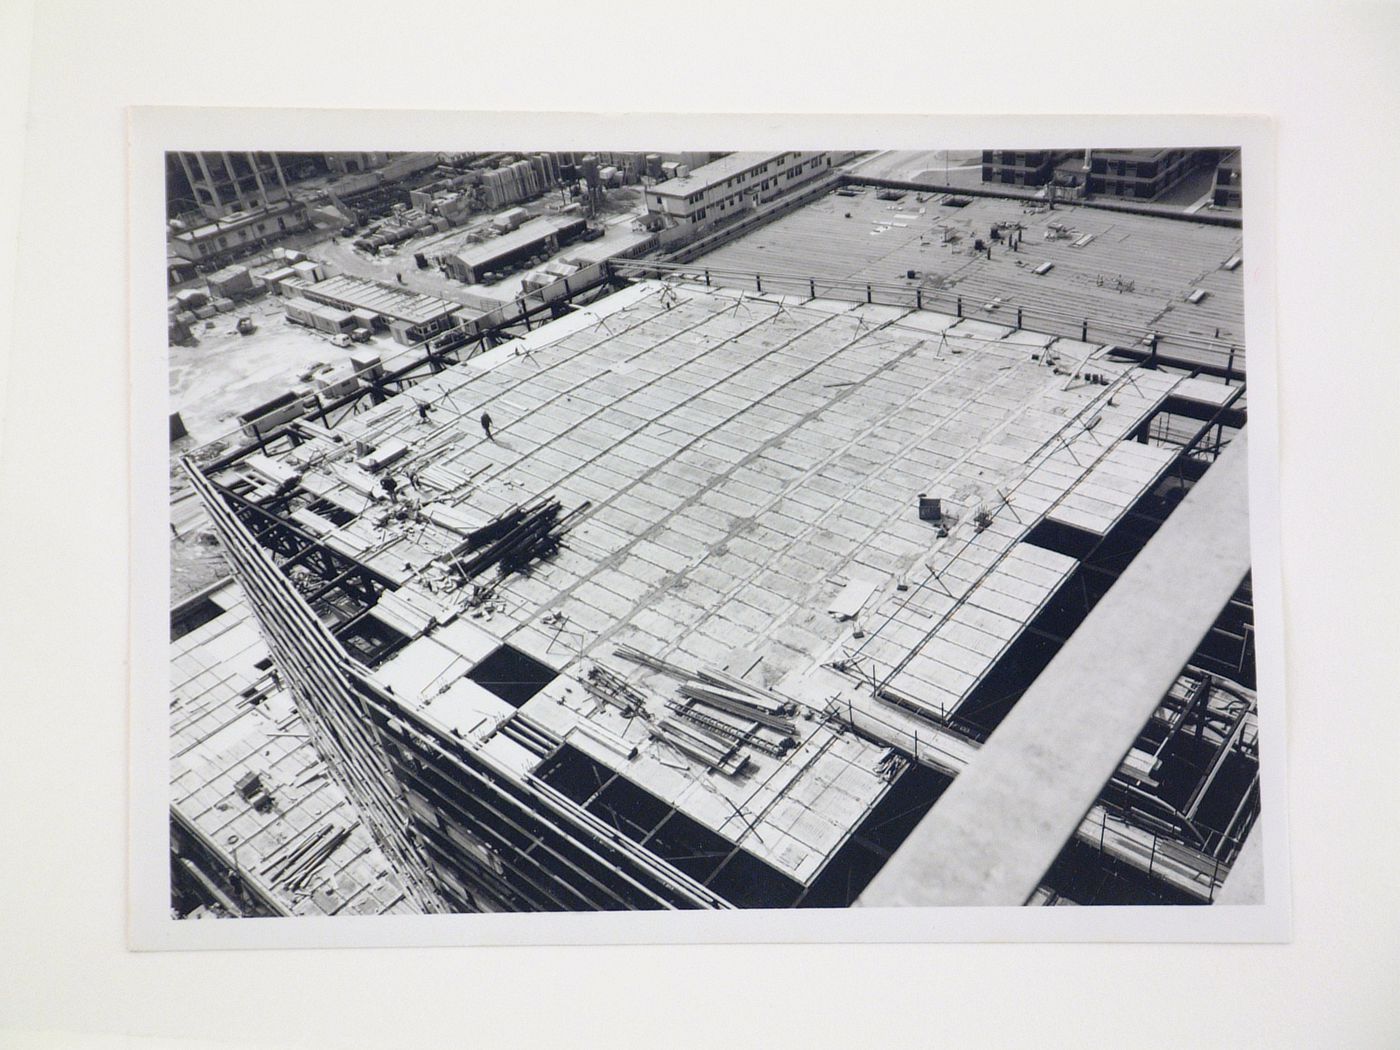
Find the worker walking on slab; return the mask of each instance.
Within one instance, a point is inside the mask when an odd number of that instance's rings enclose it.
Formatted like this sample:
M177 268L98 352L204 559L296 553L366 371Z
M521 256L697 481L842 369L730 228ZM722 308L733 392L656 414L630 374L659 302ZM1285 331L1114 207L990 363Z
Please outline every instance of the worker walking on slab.
M488 411L484 411L479 419L487 440L494 441L492 433L492 419Z

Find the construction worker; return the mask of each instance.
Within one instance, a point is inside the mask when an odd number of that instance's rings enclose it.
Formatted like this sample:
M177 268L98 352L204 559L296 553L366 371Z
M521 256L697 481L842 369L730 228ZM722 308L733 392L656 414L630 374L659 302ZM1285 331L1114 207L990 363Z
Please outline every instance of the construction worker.
M494 441L492 433L492 419L488 411L484 411L479 419L487 440Z

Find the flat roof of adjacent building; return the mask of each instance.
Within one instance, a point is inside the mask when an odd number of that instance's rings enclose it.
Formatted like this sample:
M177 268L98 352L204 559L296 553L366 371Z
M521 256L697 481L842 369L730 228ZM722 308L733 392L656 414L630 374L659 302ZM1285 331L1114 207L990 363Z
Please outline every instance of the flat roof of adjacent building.
M454 254L467 267L477 268L504 256L529 247L585 220L577 216L539 216L524 223L513 230L477 244L470 244Z
M1161 406L1181 377L1109 360L1104 346L1022 332L1005 325L928 311L644 281L419 383L335 427L344 443L317 437L283 455L307 493L356 515L325 540L399 584L386 610L413 638L382 668L399 700L530 777L539 761L494 730L511 715L457 680L502 642L564 673L519 710L590 756L801 884L809 884L885 794L884 747L842 728L827 692L809 687L814 668L834 660L948 709L967 696L1067 575L1071 560L1026 542L1030 531L1049 511L1078 497L1080 513L1111 514L1094 500L1153 477L1153 464L1120 464L1128 435ZM593 695L583 683L586 666L603 665L639 690L653 724L674 710L675 680L616 655L622 644L691 670L724 668L797 701L795 747L781 756L753 751L741 776L714 775ZM557 555L501 582L490 607L472 614L447 565L465 535L511 508L549 496L584 512ZM386 524L354 461L357 445L407 444L394 468L401 500L420 500L421 520ZM957 515L947 539L918 515L919 495L938 492ZM1090 364L1104 382L1069 381L1046 364L1046 349L1063 362ZM484 410L496 421L493 441L475 423Z
M792 151L746 151L732 153L722 158L692 169L687 176L670 179L647 188L648 193L683 197L708 188L749 169L769 161L778 156L796 152Z
M219 235L240 228L248 223L304 207L299 201L283 199L270 202L265 206L254 211L234 211L221 218L175 234L176 239L191 241Z
M418 293L379 282L350 275L334 275L317 282L302 285L303 291L309 290L335 298L349 304L350 309L363 308L383 316L415 324L423 324L462 309L462 304L437 297Z
M355 318L350 312L302 297L292 297L284 300L284 308L290 309L295 308L330 319L342 324Z
M1222 267L1244 249L1240 228L1058 203L1052 211L1038 202L990 196L966 198L955 208L946 193L908 191L901 201L881 200L870 186L851 196L828 194L694 260L688 265L713 271L713 280L724 281L723 270L815 278L838 280L873 283L944 294L943 302L961 296L964 316L1002 322L1024 309L1024 327L1037 329L1037 317L1052 316L1071 326L1086 318L1091 326L1108 321L1116 331L1157 332L1166 340L1177 337L1197 348L1217 346L1222 360L1232 344L1244 349L1243 273ZM993 224L1022 224L1019 251L1009 251L1004 240L992 243L992 257L973 248L977 240L988 242ZM1184 301L1197 288L1209 293L1197 304Z

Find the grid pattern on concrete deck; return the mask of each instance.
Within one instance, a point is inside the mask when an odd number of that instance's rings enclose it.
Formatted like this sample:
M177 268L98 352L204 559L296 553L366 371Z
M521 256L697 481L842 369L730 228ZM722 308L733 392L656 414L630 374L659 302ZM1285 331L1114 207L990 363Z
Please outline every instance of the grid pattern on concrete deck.
M1046 515L1047 519L1103 537L1162 476L1176 459L1176 450L1122 441L1092 467Z
M521 710L607 767L801 884L809 884L889 789L890 782L875 768L886 749L826 723L798 719L796 748L780 758L747 749L748 765L739 777L707 776L703 766L670 746L650 738L643 723L598 702L568 676L563 676ZM582 721L638 750L633 759L597 741L598 735L577 728ZM650 697L660 712L662 690L659 684ZM612 669L626 671L626 665L612 661Z
M943 555L940 577L966 594L997 566L1029 526L1119 437L1160 403L1177 378L1096 361L1109 386L1067 381L1044 364L1044 341L996 324L898 308L746 297L681 285L669 307L658 285L646 282L490 356L449 370L339 426L347 445L316 439L288 455L304 471L303 486L362 515L335 533L351 552L407 584L399 591L450 618L462 601L433 562L460 540L462 523L481 523L515 505L553 494L567 507L592 504L559 555L500 587L505 608L472 622L558 669L595 658L630 676L660 718L674 683L613 659L612 648L624 642L692 668L724 666L738 648L757 652L759 680L770 685L851 643L854 623L833 620L830 601L854 576L879 582L869 607L895 600L897 580L917 574L937 543L934 527L917 518L918 493L941 490L965 512ZM800 719L799 746L782 759L755 753L740 778L713 776L577 693L570 698L545 692L525 705L531 717L564 736L581 714L639 747L637 757L610 762L646 789L728 836L758 832L744 845L801 881L819 870L852 825L826 819L825 794L840 782L853 820L877 801L885 786L873 770L884 749ZM392 471L436 520L395 521L368 477L346 470L357 442L374 446L394 437L412 448ZM1086 358L1096 347L1061 339L1055 346L1066 361ZM985 591L1033 572L1023 555ZM483 409L494 417L496 441L487 441L477 421ZM990 507L991 527L973 532L972 510ZM540 621L555 610L567 617L563 626ZM432 405L422 420L414 403Z
M940 575L935 585L922 588L908 601L888 602L888 619L882 621L871 645L861 648L861 670L882 682L882 688L900 697L902 702L939 720L956 712L962 701L976 687L1076 567L1075 560L1025 543L1019 543L955 599Z
M392 870L343 793L324 775L324 763L307 737L287 690L267 684L266 671L257 664L267 661L267 650L236 585L231 584L212 597L228 611L172 642L171 745L171 807L210 842L226 865L294 915L414 914L418 910L406 899ZM325 829L351 829L348 837L298 891L274 881L276 862ZM261 813L236 791L236 781L253 771L273 796L273 808ZM260 693L265 698L254 705L249 697Z
M1221 267L1242 249L1241 230L1060 204L1052 211L1005 198L977 198L961 209L940 205L945 194L908 195L900 202L881 201L872 187L853 197L831 194L691 262L692 266L853 281L944 290L963 297L966 316L1002 320L1021 306L1029 319L1043 311L1077 321L1086 318L1140 331L1157 331L1166 341L1178 336L1244 346L1242 270ZM991 258L972 249L975 239L988 240L993 223L1018 222L1025 226L1019 252L994 243ZM1072 231L1065 239L1046 240L1045 235L1052 221ZM1198 304L1185 301L1196 288L1208 293ZM1119 291L1118 279L1133 284L1133 291ZM1034 273L1045 262L1053 265L1046 273ZM958 237L945 244L945 229ZM908 281L909 269L921 276Z

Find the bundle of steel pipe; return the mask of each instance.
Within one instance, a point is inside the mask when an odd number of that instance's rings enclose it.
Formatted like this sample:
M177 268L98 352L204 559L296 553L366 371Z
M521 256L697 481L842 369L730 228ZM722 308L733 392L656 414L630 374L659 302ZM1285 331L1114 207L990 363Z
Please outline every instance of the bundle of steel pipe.
M796 728L794 723L774 713L750 694L695 681L681 683L677 691L685 698L701 702L714 708L751 719L763 725L788 735L795 735Z
M694 722L715 735L742 744L749 745L774 756L780 756L796 745L793 733L760 723L747 715L717 708L695 699L667 700L667 707L681 717Z
M605 667L595 662L588 669L585 675L585 684L590 691L601 699L618 707L625 716L629 716L646 711L644 700L641 693L628 684L623 678Z
M737 743L721 741L697 728L668 717L648 726L648 732L655 738L663 741L684 754L696 759L717 770L731 776L737 774L747 763L748 757L739 752Z
M679 679L686 679L691 677L691 673L676 665L671 664L661 659L629 645L618 645L614 650L614 654L619 657Z
M467 579L472 579L495 565L501 577L529 568L530 562L548 557L557 551L564 535L576 520L591 504L587 502L561 516L562 507L558 500L552 497L529 508L514 508L472 534L468 541L468 550L474 552L454 563L459 572Z

